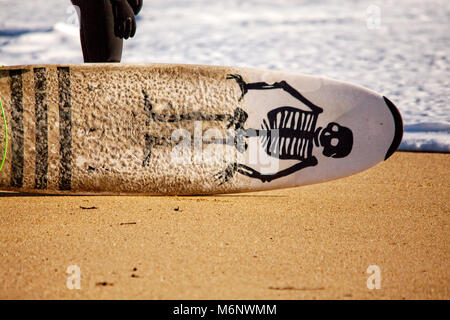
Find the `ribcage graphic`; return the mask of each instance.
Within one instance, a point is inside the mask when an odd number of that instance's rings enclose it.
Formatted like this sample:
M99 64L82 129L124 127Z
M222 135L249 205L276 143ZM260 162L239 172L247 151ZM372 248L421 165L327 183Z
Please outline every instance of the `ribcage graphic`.
M267 154L280 159L294 159L303 160L312 156L312 152L314 140L314 133L318 115L310 111L305 111L295 108L286 106L271 110L267 115L267 121L263 120L260 138Z

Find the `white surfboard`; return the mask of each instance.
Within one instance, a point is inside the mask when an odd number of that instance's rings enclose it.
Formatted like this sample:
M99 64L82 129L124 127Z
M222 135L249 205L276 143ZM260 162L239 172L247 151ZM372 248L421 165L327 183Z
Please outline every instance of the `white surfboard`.
M229 67L153 64L136 65L114 64L82 64L78 65L41 65L6 67L0 68L0 97L2 104L0 127L0 189L39 193L60 193L154 194L165 195L232 193L301 186L344 177L364 170L390 157L400 144L403 131L401 116L394 104L384 97L363 87L322 77L274 71Z

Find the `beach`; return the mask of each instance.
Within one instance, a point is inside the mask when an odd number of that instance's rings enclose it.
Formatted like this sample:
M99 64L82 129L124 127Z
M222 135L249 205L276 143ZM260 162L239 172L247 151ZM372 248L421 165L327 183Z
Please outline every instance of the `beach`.
M388 160L359 174L326 183L289 189L231 195L153 197L145 196L45 196L0 192L0 299L450 299L450 213L449 208L450 154L397 152ZM369 265L379 269L379 289L368 287ZM79 283L67 271L79 270Z

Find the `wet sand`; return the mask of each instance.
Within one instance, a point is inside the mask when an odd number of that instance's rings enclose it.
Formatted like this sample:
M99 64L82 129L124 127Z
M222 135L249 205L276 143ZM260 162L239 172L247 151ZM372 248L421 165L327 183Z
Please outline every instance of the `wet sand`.
M309 299L450 299L450 154L439 154L398 152L387 161L359 174L331 182L298 188L245 194L193 197L101 196L37 196L0 192L0 299ZM81 273L81 289L68 290L66 268L77 264ZM367 286L367 267L377 264L381 273L381 288L370 290Z

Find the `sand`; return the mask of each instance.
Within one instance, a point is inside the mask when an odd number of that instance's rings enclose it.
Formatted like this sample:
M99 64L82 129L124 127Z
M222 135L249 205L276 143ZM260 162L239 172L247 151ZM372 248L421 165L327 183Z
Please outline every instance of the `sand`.
M0 299L301 299L450 299L450 215L449 206L450 176L450 154L410 153L398 152L387 161L357 175L326 183L297 188L255 193L196 197L96 196L32 196L6 192L0 193ZM367 267L377 264L381 273L381 289L367 288ZM67 267L77 264L81 273L80 289L67 289Z

